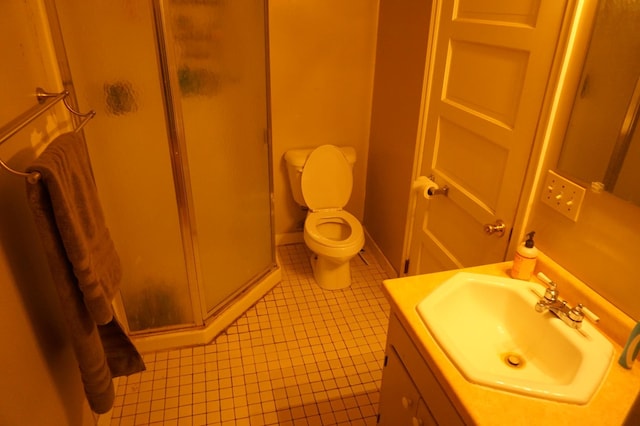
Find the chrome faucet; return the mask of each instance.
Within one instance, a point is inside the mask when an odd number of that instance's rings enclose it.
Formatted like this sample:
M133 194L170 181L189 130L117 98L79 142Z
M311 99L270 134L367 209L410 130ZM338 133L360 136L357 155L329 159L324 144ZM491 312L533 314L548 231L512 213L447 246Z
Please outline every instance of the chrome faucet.
M546 284L547 288L544 294L536 304L535 309L537 312L542 313L548 310L554 314L570 327L576 329L581 328L584 317L588 316L592 321L596 322L600 319L580 303L574 307L570 307L566 301L560 299L556 283L551 280L544 274L540 272L537 277Z

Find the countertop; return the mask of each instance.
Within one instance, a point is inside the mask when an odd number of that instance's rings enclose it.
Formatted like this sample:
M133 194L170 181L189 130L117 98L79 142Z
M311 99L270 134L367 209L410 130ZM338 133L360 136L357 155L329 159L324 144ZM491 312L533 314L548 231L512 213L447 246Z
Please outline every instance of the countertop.
M424 359L437 377L448 396L466 423L492 426L512 424L543 425L622 425L640 391L640 359L635 362L632 369L626 369L617 364L621 349L635 322L541 253L536 271L541 270L557 283L561 297L571 304L584 303L602 319L596 326L607 336L614 346L614 353L607 376L588 404L582 405L551 401L519 395L471 383L465 379L440 348L417 313L415 306L443 282L460 271L508 277L512 262L507 262L444 272L385 280L383 288L394 312ZM640 425L640 418L634 420Z

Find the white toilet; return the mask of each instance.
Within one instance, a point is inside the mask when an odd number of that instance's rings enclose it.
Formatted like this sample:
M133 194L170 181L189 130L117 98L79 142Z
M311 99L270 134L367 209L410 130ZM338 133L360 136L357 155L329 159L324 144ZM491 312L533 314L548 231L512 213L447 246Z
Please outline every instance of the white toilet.
M314 254L311 260L314 277L321 288L332 290L342 289L351 285L350 261L362 248L365 242L363 228L355 217L343 209L351 195L353 181L352 168L356 156L354 147L338 147L331 145L323 145L315 149L292 150L285 153L289 178L295 201L302 206L309 208L304 227L304 242Z

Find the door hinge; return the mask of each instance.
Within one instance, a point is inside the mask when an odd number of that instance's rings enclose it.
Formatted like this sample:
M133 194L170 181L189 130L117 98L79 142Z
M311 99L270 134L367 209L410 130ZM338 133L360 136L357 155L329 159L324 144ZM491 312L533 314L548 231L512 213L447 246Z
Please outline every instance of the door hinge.
M378 412L377 416L377 420L376 423L379 424L380 422L380 415Z
M385 355L384 361L383 363L383 367L386 367L388 362L388 356Z
M404 263L404 268L403 273L406 274L410 271L409 270L410 259L406 259Z

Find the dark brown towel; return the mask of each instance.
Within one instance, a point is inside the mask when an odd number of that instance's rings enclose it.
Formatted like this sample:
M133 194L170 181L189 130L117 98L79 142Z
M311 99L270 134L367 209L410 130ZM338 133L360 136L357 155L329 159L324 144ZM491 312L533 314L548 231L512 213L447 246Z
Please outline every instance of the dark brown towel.
M37 184L27 183L28 200L45 250L52 275L61 303L80 370L87 398L92 409L97 413L107 412L112 406L114 399L113 376L127 375L144 370L144 364L139 354L113 316L111 302L117 289L121 274L119 260L104 222L84 141L76 134L64 134L52 142L28 171L40 171L42 178Z

